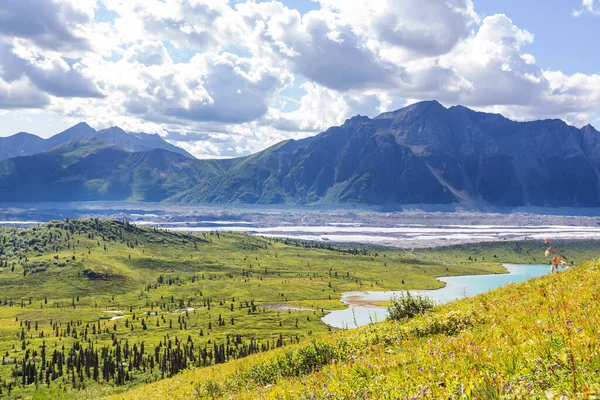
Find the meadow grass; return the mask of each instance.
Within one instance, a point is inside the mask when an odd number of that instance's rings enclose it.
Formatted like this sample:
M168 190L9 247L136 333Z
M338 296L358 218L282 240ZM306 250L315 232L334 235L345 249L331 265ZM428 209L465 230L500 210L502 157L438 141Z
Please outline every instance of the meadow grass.
M339 301L343 292L355 290L434 289L444 285L435 277L505 272L501 264L490 262L442 262L398 249L335 247L261 238L243 234L215 233L192 235L138 227L121 222L94 220L59 221L31 228L0 228L0 384L1 396L13 398L98 398L156 381L178 373L181 368L193 368L206 365L198 356L203 348L212 352L215 345L239 341L242 347L254 342L255 352L330 335L336 332L319 320L327 311L346 307ZM116 370L107 380L91 378L93 371L84 372L81 364L103 367L105 350L110 358L118 357L115 352L143 344L147 351L138 357L130 354L128 360L111 364ZM216 357L216 350L206 361L209 365L233 359L246 354L232 344L232 354ZM157 347L165 364L149 367ZM171 351L179 346L185 347L185 363ZM52 357L65 357L64 374L57 372L58 364ZM41 349L47 353L45 364Z
M437 307L432 311L404 322L389 321L323 337L311 343L304 343L201 370L184 373L172 378L112 397L112 399L201 399L224 398L247 399L386 399L441 398L494 399L505 398L538 399L598 398L600 392L600 261L586 263L566 271L508 286L467 299Z

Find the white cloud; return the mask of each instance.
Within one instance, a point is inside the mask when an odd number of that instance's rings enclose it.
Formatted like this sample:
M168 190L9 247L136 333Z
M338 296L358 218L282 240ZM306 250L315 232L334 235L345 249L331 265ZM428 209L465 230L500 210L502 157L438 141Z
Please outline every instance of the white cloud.
M189 63L173 63L167 54L159 63L147 65L126 58L116 63L106 63L95 72L108 81L108 92L114 93L110 99L123 105L125 112L156 122L178 120L201 121L212 121L228 123L238 123L250 121L260 118L267 110L267 105L274 94L291 80L291 76L286 72L265 64L261 60L244 58L228 53L205 53L194 56Z
M23 38L40 47L48 49L68 51L91 48L88 40L81 31L82 26L88 24L93 18L93 8L95 1L89 1L73 2L61 0L47 0L43 1L31 0L1 0L0 5L0 35L11 39L16 37Z
M573 12L573 16L577 17L585 13L589 13L593 15L600 16L600 3L596 0L582 0L582 8L579 10Z
M300 138L324 130L356 114L373 115L405 105L406 99L421 100L437 99L447 105L461 104L481 110L499 112L516 119L561 118L580 125L594 119L600 106L600 76L545 70L527 48L535 39L534 34L516 26L507 15L495 15L480 19L471 0L318 0L320 9L303 14L276 1L178 0L50 0L39 3L32 0L5 0L0 3L0 109L39 108L73 121L85 120L98 127L117 125L132 131L158 132L197 155L234 156L261 149L286 138ZM112 22L96 20L99 3L118 14ZM598 2L584 0L582 12L598 13ZM25 27L22 23L33 7L37 11ZM294 81L306 82L295 88Z
M380 42L383 47L397 47L402 50L413 54L430 56L443 54L447 52L460 40L469 35L469 26L478 20L471 0L428 1L414 0L357 0L353 1L339 0L319 0L323 7L331 12L339 15L339 19L352 26L354 30L369 38Z
M600 105L600 95L598 81L600 76L579 74L568 76L560 72L545 71L536 64L534 57L522 51L524 47L533 42L534 36L530 33L515 26L509 18L504 15L494 15L485 19L476 35L463 42L447 55L441 58L441 65L452 70L468 83L463 89L444 99L450 103L471 106L479 109L499 112L509 117L520 120L540 118L557 117L579 124L590 118Z
M218 51L223 45L233 37L240 36L240 25L237 20L237 16L226 0L102 0L107 8L116 12L120 15L115 22L115 27L122 40L127 43L134 43L141 39L168 40L178 47L192 48L198 51Z
M104 96L99 87L88 74L86 66L76 60L67 60L59 56L57 52L42 51L34 47L28 47L18 40L14 40L14 44L7 44L0 42L0 78L12 87L10 98L14 99L32 95L34 88L41 94L33 96L31 104L39 104L43 106L48 104L48 95L60 97L82 97L91 98ZM7 108L16 108L23 103L22 99L12 104L7 99L2 105ZM17 97L15 92L20 90L25 91ZM17 82L14 86L11 82ZM40 102L41 98L46 100Z
M50 103L50 98L44 93L38 90L27 77L20 77L18 79L8 82L0 78L0 109L38 108L42 108Z
M359 114L366 115L375 115L384 111L388 101L385 97L375 92L371 93L347 93L343 94L311 82L306 82L301 87L307 92L301 99L298 110L285 113L273 108L262 122L277 129L292 132L308 132L304 136L319 131L323 131L332 126L341 124L350 116Z
M289 62L293 71L329 88L341 91L356 89L388 88L401 85L411 78L406 73L404 63L412 60L444 54L455 46L461 39L469 35L469 27L477 18L470 0L455 0L444 2L423 2L416 0L357 0L353 1L329 0L320 0L322 7L319 11L312 11L303 16L277 2L246 2L236 7L252 33L249 46L255 54L270 54Z
M125 62L132 63L137 62L146 66L159 65L164 64L170 61L170 58L167 51L162 42L158 41L142 41L141 43L137 43L128 48L124 55Z

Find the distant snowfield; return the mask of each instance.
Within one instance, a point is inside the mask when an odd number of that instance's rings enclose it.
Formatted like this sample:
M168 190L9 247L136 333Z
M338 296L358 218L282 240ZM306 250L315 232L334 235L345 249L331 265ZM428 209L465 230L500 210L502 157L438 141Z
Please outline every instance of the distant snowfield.
M422 225L410 225L390 227L354 226L332 223L322 226L285 226L263 227L239 226L232 225L219 227L166 227L171 231L196 233L218 231L242 232L267 237L277 237L301 240L346 243L362 243L388 245L402 247L428 247L452 244L489 241L520 240L538 240L547 238L558 239L600 239L600 226L578 226L556 225L537 226L449 225L426 226Z

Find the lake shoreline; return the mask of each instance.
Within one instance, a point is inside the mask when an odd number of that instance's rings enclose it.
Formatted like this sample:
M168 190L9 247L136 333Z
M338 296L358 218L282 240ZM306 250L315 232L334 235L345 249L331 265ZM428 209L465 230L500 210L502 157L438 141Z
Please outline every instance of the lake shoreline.
M435 278L445 284L442 288L430 290L407 290L413 295L427 296L433 298L437 304L444 304L490 291L508 284L520 282L547 274L550 270L549 265L521 264L502 264L508 273L500 274L470 275L442 277ZM332 311L322 318L323 322L332 327L344 329L349 327L367 325L372 322L383 320L387 317L387 307L381 307L381 303L388 301L396 295L404 291L355 291L342 294L341 302L348 305L347 309Z

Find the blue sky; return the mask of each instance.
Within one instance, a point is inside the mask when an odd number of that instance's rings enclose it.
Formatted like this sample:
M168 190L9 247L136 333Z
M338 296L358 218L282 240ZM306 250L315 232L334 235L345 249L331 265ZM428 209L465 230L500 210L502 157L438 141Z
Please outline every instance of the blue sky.
M484 15L493 15L499 13L503 13L509 16L516 25L535 34L535 41L528 49L536 58L541 66L545 68L560 70L571 75L578 72L589 74L599 73L600 57L599 47L593 38L600 38L600 18L589 13L573 18L572 13L583 8L580 0L548 0L543 2L532 0L507 1L503 0L480 0L475 3L478 12Z
M422 100L437 99L446 106L461 104L481 111L501 113L516 120L560 118L578 127L590 123L600 127L600 58L597 41L600 36L600 0L505 1L501 0L286 0L282 2L245 0L46 0L2 0L0 10L0 137L26 130L47 137L84 120L97 129L118 125L129 131L157 133L199 157L230 157L249 154L281 140L311 136L356 114L372 116Z

